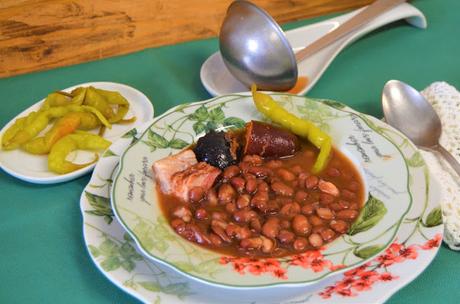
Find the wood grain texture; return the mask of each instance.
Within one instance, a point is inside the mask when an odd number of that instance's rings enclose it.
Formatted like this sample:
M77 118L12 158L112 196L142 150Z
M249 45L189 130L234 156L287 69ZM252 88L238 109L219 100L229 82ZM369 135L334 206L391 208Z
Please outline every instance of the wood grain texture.
M75 64L128 53L152 47L217 36L227 7L232 1L228 0L74 0L1 0L0 4L0 78L19 74ZM346 10L368 4L373 0L254 0L253 2L266 10L280 23L296 20L328 13Z

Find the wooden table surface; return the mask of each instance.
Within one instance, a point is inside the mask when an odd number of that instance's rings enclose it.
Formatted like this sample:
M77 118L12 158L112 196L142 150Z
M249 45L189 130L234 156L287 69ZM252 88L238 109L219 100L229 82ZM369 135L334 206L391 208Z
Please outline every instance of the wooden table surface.
M228 0L102 0L1 0L0 4L0 78L80 63L133 52L152 47L175 44L181 42L217 36L227 8L232 1ZM373 0L254 0L253 2L266 10L280 23L346 10L368 4Z

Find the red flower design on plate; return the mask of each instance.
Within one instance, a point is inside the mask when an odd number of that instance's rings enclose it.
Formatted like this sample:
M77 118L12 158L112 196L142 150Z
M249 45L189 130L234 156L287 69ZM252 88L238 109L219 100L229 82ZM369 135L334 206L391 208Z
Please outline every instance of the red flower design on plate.
M442 239L442 235L438 234L433 239L428 240L424 245L413 245L407 246L403 243L394 242L379 256L372 261L345 272L342 280L336 282L334 285L326 287L319 295L324 298L329 298L334 294L347 297L356 296L358 292L370 290L375 283L380 282L390 282L399 278L386 270L388 267L394 264L403 262L410 259L416 259L418 255L417 249L428 250L439 246ZM265 258L259 259L243 257L221 257L219 262L223 265L231 264L234 270L242 275L249 273L255 275L270 274L279 279L287 279L287 268L293 266L298 266L306 269L310 269L314 272L321 272L327 269L334 271L346 266L339 264L335 265L320 252L326 249L321 247L321 249L308 251L300 254L283 258Z
M396 241L387 248L384 253L379 256L372 261L350 270L344 272L344 277L331 286L328 286L318 294L323 298L328 299L334 294L346 297L356 296L358 292L370 290L375 283L380 282L389 282L400 278L387 271L388 267L396 263L400 263L410 259L416 259L418 255L417 249L420 248L424 250L428 250L434 248L439 247L442 239L442 234L437 234L434 238L429 240L424 245L413 245L407 246L403 243L397 243Z
M335 265L329 260L325 258L321 251L326 249L322 248L319 250L312 250L296 255L280 259L270 258L257 259L230 257L220 257L220 263L224 265L231 263L234 270L243 275L248 272L254 275L260 275L265 273L269 273L278 278L283 279L287 279L287 268L290 266L299 266L306 269L310 269L315 272L320 272L328 269L333 271L345 267L341 264Z
M434 238L429 240L424 244L421 246L419 247L424 250L429 250L433 248L439 247L441 243L442 239L442 235L440 234L436 234Z

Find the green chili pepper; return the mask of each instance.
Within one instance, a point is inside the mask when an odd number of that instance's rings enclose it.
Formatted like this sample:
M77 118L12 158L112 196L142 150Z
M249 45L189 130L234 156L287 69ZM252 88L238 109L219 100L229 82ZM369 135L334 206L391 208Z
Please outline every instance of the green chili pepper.
M308 139L314 146L320 150L319 154L312 169L312 173L316 174L322 171L327 165L331 151L332 143L330 136L321 130L310 121L298 118L298 117L290 113L276 103L271 96L256 91L256 87L254 84L251 88L254 102L257 109L263 114L274 122L286 128L295 134Z

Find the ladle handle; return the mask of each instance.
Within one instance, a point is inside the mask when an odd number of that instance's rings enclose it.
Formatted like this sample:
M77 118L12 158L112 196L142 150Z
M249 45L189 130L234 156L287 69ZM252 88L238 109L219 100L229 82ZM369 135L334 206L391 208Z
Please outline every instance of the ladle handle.
M299 62L308 57L309 57L318 51L341 38L354 30L367 23L379 15L392 8L402 3L406 2L406 0L377 0L371 4L360 12L347 21L342 24L334 30L328 33L312 43L295 54L297 62Z
M435 148L444 158L456 172L460 177L460 166L459 162L455 159L453 155L443 147L441 145L437 145Z

